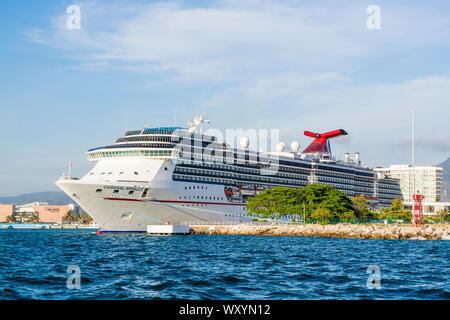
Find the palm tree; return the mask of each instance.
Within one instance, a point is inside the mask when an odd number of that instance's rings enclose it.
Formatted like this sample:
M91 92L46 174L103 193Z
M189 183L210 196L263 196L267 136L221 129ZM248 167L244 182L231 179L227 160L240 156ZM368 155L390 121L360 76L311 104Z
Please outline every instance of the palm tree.
M33 223L37 223L39 222L39 218L37 214L33 214L31 218L31 222Z
M29 219L29 217L27 213L26 212L22 212L20 215L21 222L23 223L28 221Z
M73 222L74 218L72 214L68 211L64 217L64 220L68 222Z
M445 221L447 217L448 213L446 209L442 209L438 211L438 214L440 218L440 222L443 224Z

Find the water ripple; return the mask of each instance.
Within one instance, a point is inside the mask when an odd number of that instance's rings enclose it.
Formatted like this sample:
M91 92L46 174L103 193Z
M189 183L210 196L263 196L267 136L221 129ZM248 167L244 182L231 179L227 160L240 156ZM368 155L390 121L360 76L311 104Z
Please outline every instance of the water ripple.
M342 239L298 237L243 236L215 236L201 235L162 237L128 234L106 234L101 236L82 230L0 230L0 299L450 299L449 267L450 253L448 241L425 241ZM71 265L78 265L81 271L81 287L78 291L67 288L67 268ZM367 284L367 267L371 265L379 266L381 273L381 289L368 289Z

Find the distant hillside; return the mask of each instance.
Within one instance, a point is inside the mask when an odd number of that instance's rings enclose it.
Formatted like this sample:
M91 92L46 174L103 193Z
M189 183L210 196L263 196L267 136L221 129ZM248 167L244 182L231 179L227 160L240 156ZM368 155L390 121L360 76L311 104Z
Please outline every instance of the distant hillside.
M18 196L0 197L0 204L12 204L19 205L26 204L34 202L45 202L51 205L65 205L70 203L74 203L64 192L58 192L48 191L46 192L40 192L23 194Z
M442 163L436 166L443 167L443 175L442 180L444 184L444 181L447 185L447 200L450 200L449 197L450 199L450 156L447 160Z

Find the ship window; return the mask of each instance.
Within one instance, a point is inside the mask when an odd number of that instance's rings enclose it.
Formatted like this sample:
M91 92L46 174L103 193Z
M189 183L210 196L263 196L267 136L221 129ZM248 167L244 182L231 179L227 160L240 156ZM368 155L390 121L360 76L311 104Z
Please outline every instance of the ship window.
M136 171L133 173L136 175L140 174Z
M134 191L129 191L128 194L130 195L134 194Z
M119 173L120 175L124 173L125 172L121 172Z
M97 188L96 193L101 193L102 191L102 189L98 189Z
M148 188L145 188L142 194L142 196L143 198L147 196L148 190Z
M119 190L115 190L114 189L113 194L118 194L119 192Z

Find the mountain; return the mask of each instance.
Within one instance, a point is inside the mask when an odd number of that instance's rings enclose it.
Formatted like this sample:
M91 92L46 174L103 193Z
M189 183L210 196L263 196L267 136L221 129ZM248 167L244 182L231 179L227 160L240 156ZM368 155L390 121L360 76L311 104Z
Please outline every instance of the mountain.
M437 165L438 166L443 168L443 173L442 180L444 187L446 183L447 189L446 187L447 193L447 200L450 200L450 157L442 163Z
M0 197L0 204L10 204L21 205L30 203L35 202L45 202L51 205L65 205L71 203L76 204L63 192L58 192L48 191L46 192L40 192L23 194L18 196Z

